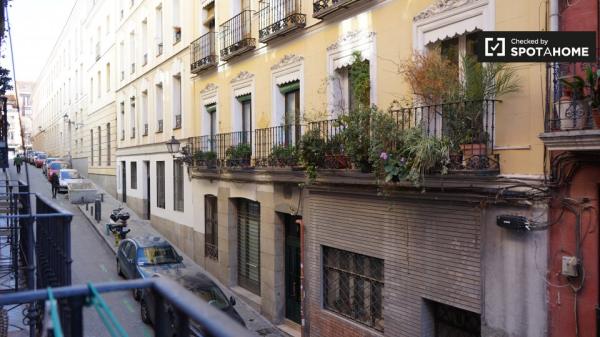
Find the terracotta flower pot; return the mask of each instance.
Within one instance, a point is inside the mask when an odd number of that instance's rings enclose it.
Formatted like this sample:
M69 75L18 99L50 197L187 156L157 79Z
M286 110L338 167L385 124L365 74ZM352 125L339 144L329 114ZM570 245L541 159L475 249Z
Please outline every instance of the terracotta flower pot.
M463 160L467 160L474 156L485 156L487 153L487 145L484 143L473 143L471 144L462 144L461 143L460 148L463 154Z

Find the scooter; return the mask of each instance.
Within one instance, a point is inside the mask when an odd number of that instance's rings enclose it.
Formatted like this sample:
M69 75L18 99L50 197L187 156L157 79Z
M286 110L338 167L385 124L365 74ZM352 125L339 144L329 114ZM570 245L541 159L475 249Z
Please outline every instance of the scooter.
M125 239L127 235L131 230L129 229L125 229L127 226L127 221L130 217L130 214L127 212L123 212L123 207L118 207L112 211L110 217L111 223L106 224L106 234L109 235L109 232L113 234L115 238L115 246L118 246L121 240Z

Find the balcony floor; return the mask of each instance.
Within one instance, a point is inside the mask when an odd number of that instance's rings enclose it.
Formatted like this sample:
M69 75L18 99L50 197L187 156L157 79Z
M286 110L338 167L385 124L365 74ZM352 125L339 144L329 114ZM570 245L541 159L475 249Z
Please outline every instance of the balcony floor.
M600 129L591 129L589 130L581 130L557 131L541 133L538 137L542 140L549 150L574 150L583 151L600 150Z

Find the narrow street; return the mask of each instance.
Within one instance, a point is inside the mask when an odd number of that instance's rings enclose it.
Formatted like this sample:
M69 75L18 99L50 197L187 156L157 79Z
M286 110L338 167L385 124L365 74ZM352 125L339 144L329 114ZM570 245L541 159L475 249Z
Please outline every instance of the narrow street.
M58 205L73 214L73 219L71 225L71 243L73 263L72 268L72 284L84 284L90 282L106 282L120 279L116 272L115 259L113 252L108 248L76 206L69 203L62 194L55 199ZM130 336L152 336L153 332L141 321L139 305L129 293L111 293L103 296L111 309ZM110 336L94 309L90 307L84 310L84 328L86 337ZM51 190L50 185L41 171L33 166L28 165L31 192L39 193L51 199ZM26 180L25 167L22 167L21 174L17 175L15 167L11 166L9 170L12 178Z

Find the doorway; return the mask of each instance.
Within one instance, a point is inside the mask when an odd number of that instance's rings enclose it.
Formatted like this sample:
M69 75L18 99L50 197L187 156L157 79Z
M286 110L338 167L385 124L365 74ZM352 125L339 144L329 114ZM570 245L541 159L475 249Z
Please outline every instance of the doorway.
M151 211L151 198L150 171L150 161L144 161L145 186L144 209L144 215L145 219L150 219Z
M295 221L301 218L286 213L284 217L285 229L285 317L290 320L299 324L301 319L301 287L300 272L301 260L300 237L300 225Z
M121 187L122 193L122 202L127 202L127 185L126 180L127 182L126 175L126 161L122 161L121 164L121 168L122 180L121 178L122 184L122 189Z

